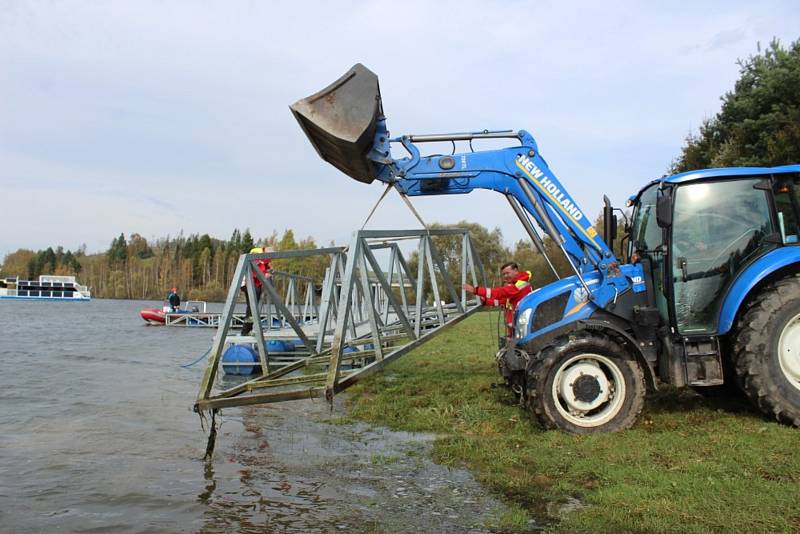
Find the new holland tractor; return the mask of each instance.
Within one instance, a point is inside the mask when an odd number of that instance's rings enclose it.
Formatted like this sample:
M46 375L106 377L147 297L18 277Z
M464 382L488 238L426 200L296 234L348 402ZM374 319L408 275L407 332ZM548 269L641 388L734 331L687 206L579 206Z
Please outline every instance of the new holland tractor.
M319 155L351 178L367 184L376 180L393 185L401 194L411 196L461 194L488 188L506 197L540 253L545 253L537 225L569 260L573 274L531 292L517 306L512 334L498 353L499 371L544 426L577 433L619 430L631 426L643 407L645 395L663 382L677 386L710 387L733 379L762 411L786 423L800 427L800 164L769 168L730 168L696 171L655 179L629 199L633 219L628 229L627 263L623 263L612 252L617 220L606 197L602 237L545 162L534 138L524 130L389 137L377 76L359 63L334 83L290 108ZM420 144L451 141L454 153L447 155L421 155ZM474 140L508 140L507 148L472 151ZM456 141L468 142L470 151L455 153ZM394 149L402 148L407 154L398 157Z

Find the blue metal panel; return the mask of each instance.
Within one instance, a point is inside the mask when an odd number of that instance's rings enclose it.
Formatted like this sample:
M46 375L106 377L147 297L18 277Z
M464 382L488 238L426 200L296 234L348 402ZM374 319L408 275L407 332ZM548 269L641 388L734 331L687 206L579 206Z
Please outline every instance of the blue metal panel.
M558 328L582 319L588 318L599 308L595 303L588 299L585 290L576 276L571 276L552 283L535 290L520 301L515 314L515 326L517 317L523 310L534 309L529 325L533 324L537 309L540 304L566 292L571 293L564 310L562 319L533 332L526 332L521 336L520 343L524 343ZM636 294L646 290L642 265L623 265L621 268L623 277L628 280L628 285ZM598 271L585 274L584 279L593 293L597 294L603 284L603 278ZM621 290L617 296L621 295L626 290Z
M786 246L774 250L766 254L757 260L741 273L728 291L721 308L718 323L718 334L722 335L728 333L732 327L736 315L743 301L747 295L759 282L772 273L786 266L800 263L800 247L794 246Z
M545 333L583 317L582 308L590 308L589 314L596 309L590 302L576 310L577 302L581 298L580 291L585 294L578 277L574 275L551 283L535 290L520 301L515 314L515 321L520 312L529 309L533 309L533 315L529 323L529 328L533 323L537 306L565 292L570 292L571 296L564 309L564 318L534 332L521 333L520 343L525 343ZM596 286L600 281L600 276L597 272L588 274L584 279L590 287Z

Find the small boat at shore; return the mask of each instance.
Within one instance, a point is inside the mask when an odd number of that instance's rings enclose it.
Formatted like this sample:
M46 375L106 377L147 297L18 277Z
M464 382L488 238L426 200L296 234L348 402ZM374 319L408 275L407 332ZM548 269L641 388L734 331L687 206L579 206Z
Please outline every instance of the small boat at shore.
M40 275L36 281L20 279L16 277L9 277L0 279L0 299L37 300L82 301L91 301L91 293L88 287L78 284L74 276Z

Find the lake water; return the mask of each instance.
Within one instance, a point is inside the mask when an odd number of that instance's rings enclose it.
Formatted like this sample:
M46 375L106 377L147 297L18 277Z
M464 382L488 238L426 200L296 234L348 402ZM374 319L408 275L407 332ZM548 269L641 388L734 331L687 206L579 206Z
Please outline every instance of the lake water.
M332 412L325 402L302 401L223 410L213 461L203 461L207 436L192 408L205 362L187 369L179 367L208 350L215 330L145 326L137 312L144 306L160 306L160 302L95 300L88 303L60 302L0 301L0 530L13 532L487 532L485 525L505 509L479 486L468 472L436 465L426 458L432 438L365 426L333 424L345 410L339 401Z

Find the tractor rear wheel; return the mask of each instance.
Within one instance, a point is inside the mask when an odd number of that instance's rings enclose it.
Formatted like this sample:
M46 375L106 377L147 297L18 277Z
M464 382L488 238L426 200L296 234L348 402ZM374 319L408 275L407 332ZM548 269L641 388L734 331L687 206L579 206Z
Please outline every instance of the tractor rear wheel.
M527 372L528 399L530 408L545 428L555 428L578 434L621 430L631 426L644 406L645 386L642 369L630 354L613 338L599 332L579 331L572 334L559 337L541 351L541 357L530 362Z
M795 275L765 287L757 297L750 303L738 322L734 350L736 370L740 383L746 394L764 413L774 416L777 420L800 427L800 276Z

